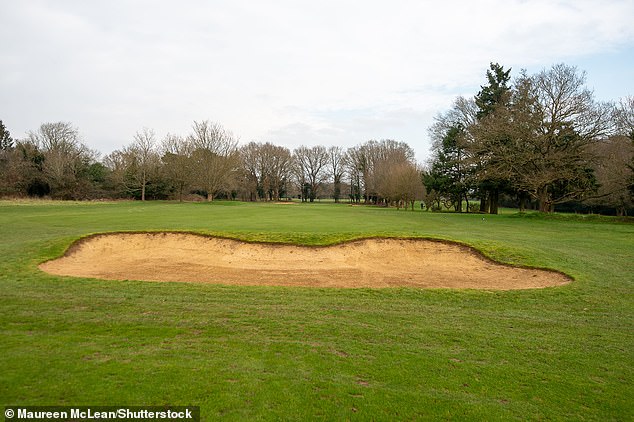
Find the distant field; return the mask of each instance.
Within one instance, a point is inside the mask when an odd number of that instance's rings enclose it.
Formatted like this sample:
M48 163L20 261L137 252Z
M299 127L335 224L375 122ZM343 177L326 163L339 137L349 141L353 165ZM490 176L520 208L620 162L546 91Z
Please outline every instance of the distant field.
M634 420L634 224L609 218L507 213L490 216L412 211L322 203L287 205L230 202L204 203L147 202L88 203L22 202L0 201L0 404L201 405L202 419L341 419L408 420L424 418L486 420ZM320 245L373 236L430 237L467 243L501 262L558 269L576 280L563 287L517 291L389 289L329 289L257 287L127 281L110 281L52 276L37 270L38 263L61 255L72 241L92 233L149 230L193 231L247 240Z

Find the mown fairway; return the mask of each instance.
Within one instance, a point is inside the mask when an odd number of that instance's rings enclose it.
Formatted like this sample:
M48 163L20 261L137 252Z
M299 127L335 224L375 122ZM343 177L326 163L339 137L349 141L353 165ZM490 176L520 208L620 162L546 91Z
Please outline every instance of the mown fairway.
M497 216L439 214L328 204L294 205L227 203L204 204L152 203L92 203L0 202L0 404L139 405L201 405L202 419L342 419L409 420L423 418L488 420L530 419L633 420L634 304L634 225L603 218L520 216L511 213ZM347 290L268 287L235 287L178 283L122 282L53 277L39 271L36 264L61 254L72 241L89 233L132 230L188 230L246 239L321 244L368 236L434 237L465 242L502 261L560 269L577 280L569 286L539 290L499 292L398 289L375 290L365 289Z

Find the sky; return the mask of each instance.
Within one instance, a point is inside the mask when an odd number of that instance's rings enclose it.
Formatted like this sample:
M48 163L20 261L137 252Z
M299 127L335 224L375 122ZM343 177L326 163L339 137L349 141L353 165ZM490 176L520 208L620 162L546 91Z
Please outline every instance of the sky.
M0 0L0 118L16 140L47 122L72 122L87 145L105 155L132 142L135 133L147 127L154 130L159 141L168 133L187 136L194 121L208 120L219 123L239 137L240 143L269 142L293 149L299 145L353 146L372 139L392 139L410 144L421 162L428 158L431 142L427 131L437 114L450 108L456 96L474 96L486 81L485 73L491 62L497 62L517 75L522 68L533 74L561 62L587 72L587 86L594 91L597 100L608 101L634 94L634 0L471 0L364 1L350 0L285 0L273 1L233 0L110 0L106 1L64 0Z

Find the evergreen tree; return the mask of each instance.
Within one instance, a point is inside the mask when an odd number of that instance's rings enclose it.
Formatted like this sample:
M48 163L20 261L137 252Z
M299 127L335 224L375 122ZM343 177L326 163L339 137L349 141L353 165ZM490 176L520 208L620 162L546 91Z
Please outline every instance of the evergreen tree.
M490 68L486 74L488 84L481 87L480 91L475 97L475 102L478 108L476 116L479 121L490 115L499 107L508 107L511 89L509 86L511 69L505 70L502 66L497 63L490 63ZM507 185L503 180L487 177L478 177L479 182L477 190L480 194L481 201L480 206L480 211L494 214L498 214L498 203L500 191L504 189ZM487 173L487 159L477 159L481 157L475 157L480 165L477 174L481 175Z
M0 150L4 150L7 151L13 148L14 144L14 142L10 135L10 133L6 128L1 119L0 121Z
M508 101L508 94L511 89L509 85L511 68L505 71L503 67L497 63L490 63L490 68L486 74L488 85L482 86L480 91L475 97L475 101L478 108L477 118L480 119L490 114L500 105L505 105Z
M464 131L461 125L456 125L449 128L443 138L436 146L435 156L432 165L431 170L424 178L424 183L428 192L433 192L443 199L447 205L452 205L457 212L461 212L463 200L467 201L468 186L466 182L466 170L464 156L464 149L462 139Z

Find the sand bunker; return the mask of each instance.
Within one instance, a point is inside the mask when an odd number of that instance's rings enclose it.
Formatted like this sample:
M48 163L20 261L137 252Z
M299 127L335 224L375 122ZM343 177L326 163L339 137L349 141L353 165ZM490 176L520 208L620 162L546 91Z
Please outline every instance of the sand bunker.
M539 288L567 284L571 279L559 273L545 270L510 267L490 261L471 249L460 245L424 240L386 239L366 239L328 247L307 247L287 245L247 243L240 241L180 233L120 233L89 237L74 244L63 257L41 264L41 270L57 275L88 277L112 280L176 281L244 285L263 285L356 288L411 287L432 288L513 289Z

